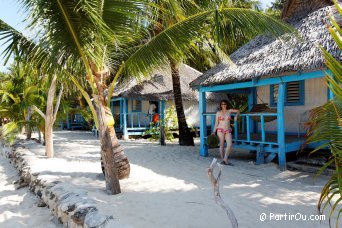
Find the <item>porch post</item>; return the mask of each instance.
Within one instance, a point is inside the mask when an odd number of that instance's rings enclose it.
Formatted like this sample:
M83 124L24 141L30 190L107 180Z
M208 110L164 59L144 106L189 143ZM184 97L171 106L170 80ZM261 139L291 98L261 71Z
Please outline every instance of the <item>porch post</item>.
M128 139L127 122L127 115L128 109L127 100L125 97L123 100L123 139L126 140Z
M163 100L159 100L159 110L158 110L160 121L160 127L159 125L160 129L159 140L160 145L166 146L165 137L164 120L165 101Z
M122 130L123 126L123 100L121 99L119 100L120 104L120 109L119 113L120 119L120 125L119 125Z
M204 156L204 157L208 156L208 147L206 143L207 135L207 134L206 116L204 115L203 115L206 111L206 93L201 91L201 88L199 91L199 106L200 124L200 156Z
M256 96L256 87L252 87L251 89L250 87L250 92L248 94L248 111L250 111L254 105L255 104L257 103ZM256 133L257 133L257 121L256 123L253 119L251 122L250 120L250 127L249 125L251 132Z
M279 145L278 152L278 161L280 170L282 171L286 170L286 164L285 143L285 125L284 112L285 92L285 85L284 83L280 83L278 89L277 111L277 127L278 147Z
M159 100L159 110L158 112L160 116L161 124L164 125L164 121L165 113L164 115L165 109L165 100Z
M71 129L71 124L70 115L71 114L67 113L67 125L66 123L67 127L66 125L68 131L69 130Z

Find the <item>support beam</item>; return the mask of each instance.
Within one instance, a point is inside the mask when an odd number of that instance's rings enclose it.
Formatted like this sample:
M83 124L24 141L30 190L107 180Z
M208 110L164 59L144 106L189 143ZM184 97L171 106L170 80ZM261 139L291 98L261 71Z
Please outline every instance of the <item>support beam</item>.
M119 113L121 114L119 114L120 118L120 129L124 128L123 127L123 100L121 99L119 100L120 104L120 109Z
M207 138L207 130L206 119L206 115L202 115L206 112L206 94L207 93L199 91L199 106L200 124L200 156L208 156L208 148L206 140Z
M250 122L250 116L246 116L246 122L247 134L246 132L247 136L247 141L248 141L252 140L250 138L250 133L251 133L250 129L251 123L250 125L251 120Z
M165 100L159 100L159 108L158 112L160 116L161 124L164 125L165 111Z
M265 145L261 144L257 147L256 156L256 165L264 164L265 162L265 157L264 146Z
M250 93L248 95L248 110L250 111L255 104L257 103L257 98L256 89L257 88L253 87L250 89ZM250 121L250 127L249 127L251 131L251 132L256 133L257 133L257 124L252 118ZM254 83L256 83L255 81Z
M285 93L285 83L280 83L278 89L277 111L277 116L278 114L277 121L277 126L278 146L279 144L278 153L278 161L281 172L282 171L286 170L286 164L285 143L285 124L284 113Z
M127 99L123 99L123 139L126 140L128 139L127 122L127 118L128 108L128 101Z
M67 124L67 129L70 130L71 128L71 121L73 120L70 120L70 115L71 114L67 113L67 121L66 126Z

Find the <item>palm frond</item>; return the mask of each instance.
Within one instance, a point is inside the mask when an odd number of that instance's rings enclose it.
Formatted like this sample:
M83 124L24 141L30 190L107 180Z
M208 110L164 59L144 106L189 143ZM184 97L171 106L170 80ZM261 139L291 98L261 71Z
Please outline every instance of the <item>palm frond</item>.
M219 14L224 20L228 24L234 25L231 29L229 34L225 34L222 40L233 40L237 37L243 35L252 37L258 34L266 33L275 37L279 37L287 32L295 33L291 26L285 24L265 14L246 9L230 8L224 8L218 11L214 10L198 13L187 18L173 25L161 32L139 48L125 63L124 71L126 75L138 77L149 72L156 67L162 67L168 65L168 61L171 59L176 62L182 59L190 47L190 43L194 41L200 37L204 30L211 30L215 12Z
M66 72L75 85L79 90L82 94L86 101L93 115L94 119L95 126L98 128L99 127L98 120L94 105L93 104L91 99L86 91L84 90L75 77L68 72Z
M2 54L4 56L5 60L5 64L7 63L12 54L14 54L17 56L21 56L24 54L30 53L34 48L35 46L36 45L22 34L0 19L0 40L3 40L4 44L7 45L4 50Z
M327 146L328 146L331 152L331 160L320 169L320 173L331 164L334 163L336 168L334 173L322 190L320 198L318 202L318 210L322 213L326 210L328 205L330 205L329 224L336 211L337 215L336 228L339 223L338 217L339 219L342 209L337 208L342 200L342 122L342 89L340 86L342 83L342 64L331 56L327 51L321 48L323 54L325 58L326 64L330 71L331 72L327 72L326 78L327 84L334 95L334 98L323 105L312 110L310 114L310 118L307 143L316 142L323 142ZM340 28L329 27L328 29L340 48L342 47L342 42L340 34ZM338 26L336 22L331 19L333 25ZM317 151L320 148L316 148L313 152Z

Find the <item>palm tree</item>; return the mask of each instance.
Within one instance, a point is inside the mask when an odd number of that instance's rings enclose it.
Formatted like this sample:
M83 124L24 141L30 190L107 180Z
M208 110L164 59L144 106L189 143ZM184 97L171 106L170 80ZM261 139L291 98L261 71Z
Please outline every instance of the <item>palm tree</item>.
M225 7L254 8L258 9L260 3L257 1L246 0L224 1L190 1L161 0L156 2L160 9L156 17L159 24L159 26L154 26L153 35L158 35L160 32L178 22L183 20L188 15L198 12L219 7L221 8ZM217 62L222 59L215 57L215 52L221 52L221 55L229 54L238 47L253 37L246 37L246 34L242 33L235 37L234 42L227 42L227 39L222 38L223 34L219 34L215 33L211 33L203 34L189 45L194 48L188 50L191 54L185 52L182 60L189 61L203 67L203 61L198 64L197 58L212 62ZM174 99L178 123L179 135L179 144L187 146L190 145L194 145L193 135L190 131L185 117L180 84L180 77L178 67L179 63L170 58L169 62L172 78ZM223 30L229 32L231 29L219 21L220 19L217 13L215 18L216 22L216 32L223 24ZM202 48L210 45L211 48ZM226 55L225 58L229 58Z
M31 15L30 28L41 28L37 36L39 49L35 49L30 52L30 58L34 59L41 66L47 69L55 68L72 80L86 99L100 133L101 153L104 162L106 185L107 191L112 194L120 193L119 179L129 176L129 163L119 143L114 130L114 120L108 105L113 90L120 75L133 75L138 76L145 75L157 66L166 66L170 64L170 59L176 63L180 61L183 55L189 48L189 43L211 28L211 22L215 13L219 14L226 18L226 22L234 23L237 30L233 30L231 38L238 32L253 34L267 32L278 37L286 31L293 31L290 27L264 14L245 9L225 8L205 11L189 16L169 27L150 39L145 43L132 48L127 45L140 43L138 41L148 33L146 24L151 23L151 15L158 9L148 1L137 1L107 0L103 1L93 0L78 1L74 0L58 0L52 1L34 0L22 0L23 6ZM95 106L92 102L89 95L77 81L83 78L88 82ZM129 56L123 64L120 60L123 56ZM14 40L10 45L22 45ZM114 79L110 82L110 72L114 75ZM48 55L42 54L41 49L45 50Z
M337 217L336 227L338 227L339 218L342 212L342 209L338 207L342 201L342 90L341 86L342 82L342 63L338 60L333 58L331 54L322 48L323 53L325 58L326 64L332 74L326 74L326 81L334 95L334 98L322 106L316 108L311 111L310 117L307 143L319 142L320 143L325 142L310 153L313 153L320 149L328 147L330 150L332 155L328 162L322 167L318 174L322 173L326 168L332 164L335 164L335 171L322 190L318 204L318 208L321 213L325 211L327 206L330 205L331 207L329 215L329 223L336 210L338 214ZM331 18L332 27L330 25L328 29L338 46L342 51L342 38L341 40L342 31L339 25ZM339 14L342 15L342 9L335 0L334 2Z
M31 106L41 104L42 97L40 95L39 80L35 77L36 71L30 64L15 62L9 69L9 73L4 75L0 78L1 82L0 89L0 116L12 120L4 126L2 130L2 136L7 137L5 136L11 135L16 132L20 132L22 128L25 128L27 136L27 140L31 138L31 128L38 126L38 122L31 120L32 113Z

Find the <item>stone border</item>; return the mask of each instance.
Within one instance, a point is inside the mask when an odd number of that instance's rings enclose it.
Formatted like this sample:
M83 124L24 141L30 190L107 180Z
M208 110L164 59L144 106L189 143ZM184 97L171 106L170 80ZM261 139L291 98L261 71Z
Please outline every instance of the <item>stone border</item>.
M29 163L27 157L33 155L23 144L24 140L20 140L12 147L6 147L2 145L4 154L19 172L20 179L16 183L18 188L16 189L28 186L31 191L41 199L37 206L43 207L47 206L58 219L65 227L77 228L82 227L88 228L107 227L115 227L114 220L112 216L103 215L98 209L95 204L95 201L87 197L87 192L83 191L75 192L66 189L67 184L60 181L44 179L39 173L32 173L28 163Z

